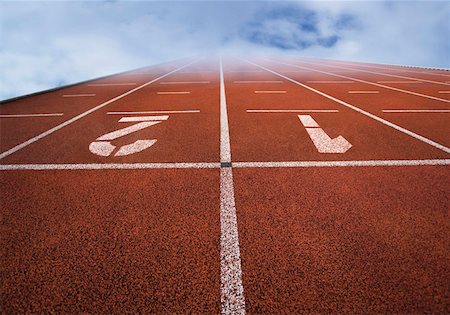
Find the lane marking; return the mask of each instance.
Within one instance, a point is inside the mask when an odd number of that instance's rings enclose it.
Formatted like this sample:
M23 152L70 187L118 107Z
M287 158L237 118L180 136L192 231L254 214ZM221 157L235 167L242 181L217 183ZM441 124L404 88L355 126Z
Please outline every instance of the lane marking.
M61 113L46 113L42 114L2 114L1 113L0 118L15 118L32 117L51 117L62 116L65 114Z
M263 71L259 70L230 70L226 72L230 73L260 73Z
M254 91L255 94L284 94L288 92L286 91L278 91L272 90L274 91Z
M108 86L126 86L137 85L137 83L94 83L92 84L88 84L88 86L97 86L101 87Z
M446 90L448 91L438 91L438 93L443 94L450 94L450 90Z
M414 92L407 90L402 89L376 83L350 77L344 75L340 75L336 73L339 72L343 72L337 70L333 73L325 71L319 70L314 69L302 66L276 61L269 59L265 58L268 60L272 62L289 66L297 68L306 69L310 71L312 71L329 75L346 79L355 80L353 81L364 83L371 85L380 87L400 92L417 96L449 103L450 103L450 100L443 99L428 95Z
M146 128L160 123L162 121L144 121L121 129L110 132L99 137L95 140L102 141L111 141L135 132Z
M153 121L157 121L166 120L170 117L168 116L144 116L140 117L123 117L118 121L121 122L136 122Z
M340 111L338 110L260 110L250 109L245 111L248 113L336 113Z
M309 90L325 97L349 108L354 110L375 120L394 129L404 133L416 139L426 143L447 153L450 153L450 148L447 147L418 134L415 133L407 129L394 124L384 119L372 114L357 107L334 97L297 81L274 71L249 61L246 62L265 70L273 74L275 74L293 83L303 87Z
M166 92L157 92L157 94L162 95L170 95L185 94L189 94L192 92L186 91L168 91Z
M170 85L187 84L208 84L211 82L209 81L163 81L165 82L160 82L161 85Z
M225 89L222 59L220 57L220 118L221 134L220 149L221 165L227 165L220 168L220 212L221 234L221 314L245 314L245 305L244 290L242 282L242 273L237 222L234 192L233 177L231 163L231 153L229 133L227 109Z
M353 94L377 94L380 92L378 91L348 91L348 93Z
M95 94L64 94L63 97L67 97L65 98L70 97L92 97L97 95Z
M311 127L316 128L320 127L316 121L309 115L297 115L304 127Z
M397 84L415 84L424 83L420 81L377 81L377 83L386 83L390 84L388 83Z
M72 123L104 107L141 89L159 80L176 72L193 64L198 61L194 61L169 72L159 77L145 83L135 88L124 93L109 100L74 117L44 132L4 152L0 154L0 160L35 142Z
M251 84L256 83L254 84L261 83L268 83L273 84L271 83L276 84L282 83L284 82L280 80L268 81L259 81L255 80L253 81L233 81L233 83L242 84Z
M189 113L198 113L201 111L199 110L161 110L157 111L134 111L114 112L107 112L108 115L128 115L147 114L170 114Z
M211 162L201 162L199 163L107 163L101 164L97 163L77 164L0 164L0 171L7 171L34 170L38 171L53 170L108 170L112 169L127 170L152 169L216 169L221 168L221 163ZM450 165L450 159L425 159L421 160L379 160L327 161L290 161L268 162L233 162L232 168L271 168L296 167L300 168L309 167L364 167L387 166L441 166Z
M307 83L312 83L329 84L338 84L351 83L355 83L354 81L344 80L331 80L327 81L307 81Z
M450 113L450 110L382 110L382 112L391 113Z

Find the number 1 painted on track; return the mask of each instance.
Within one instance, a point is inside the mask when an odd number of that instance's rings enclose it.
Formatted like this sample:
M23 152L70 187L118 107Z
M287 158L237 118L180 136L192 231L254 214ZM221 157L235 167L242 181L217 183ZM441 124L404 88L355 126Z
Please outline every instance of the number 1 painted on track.
M122 117L118 122L137 122L136 124L105 134L99 137L95 141L90 144L89 149L93 154L106 157L111 155L117 147L113 145L112 146L111 141L146 128L160 123L165 120L167 120L169 116L144 116L140 117ZM157 142L156 138L149 140L137 140L133 143L122 146L113 156L125 156L140 152L150 147Z

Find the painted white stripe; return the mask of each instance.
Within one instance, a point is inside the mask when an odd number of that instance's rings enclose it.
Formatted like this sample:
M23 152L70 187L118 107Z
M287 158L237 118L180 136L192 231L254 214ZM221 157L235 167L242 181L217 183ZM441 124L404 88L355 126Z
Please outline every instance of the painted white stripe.
M340 71L336 69L333 73L329 72L296 65L277 61L268 59L269 61L280 64L286 65L297 68L304 69L311 71L330 75L336 77L353 80L357 82L365 83L371 85L400 92L417 96L430 99L436 100L448 103L450 103L450 100L448 100L428 95L414 92L390 86L380 84L347 76L336 74L345 71L343 70Z
M201 111L199 110L161 110L157 111L136 111L112 112L107 112L108 115L127 115L146 114L170 114L189 113L198 113Z
M138 84L136 83L94 83L92 84L88 84L88 86L97 86L101 87L108 86L129 86Z
M76 116L50 129L22 143L0 154L0 160L35 142L72 123L104 107L141 89L157 81L178 71L189 66L198 61L194 61L176 69L169 72L159 77L145 83L137 87L111 99Z
M350 83L354 83L354 81L344 80L331 80L327 81L307 81L307 83L312 83L329 84L339 84Z
M202 169L221 168L221 164L212 162L202 162L198 163L135 163L113 164L6 164L0 165L0 171L29 170L35 170L39 171L46 170L99 170L118 169L122 170L157 169ZM269 162L233 162L233 168L271 168L294 167L362 167L385 166L441 166L450 165L450 159L424 159L420 160L365 160L343 161L291 161Z
M168 116L144 116L140 117L123 117L118 121L121 122L134 122L151 121L157 121L166 120L170 117Z
M97 95L95 94L67 94L63 95L63 97L92 97Z
M242 84L256 84L260 83L267 84L265 83L273 84L271 83L276 84L282 83L284 82L280 80L276 81L277 80L271 81L258 81L255 80L251 81L233 81L233 83Z
M259 70L230 70L226 72L230 73L260 73L263 71Z
M438 91L438 93L443 94L450 94L450 90L448 91Z
M232 171L232 167L221 167L220 174L220 212L221 234L221 314L245 314L245 304L244 291L242 283L242 273L237 222ZM231 163L231 154L227 111L225 89L222 59L220 59L220 95L221 149L221 163Z
M450 113L450 110L382 110L382 112L391 113Z
M283 94L287 93L287 91L254 91L255 94Z
M377 94L380 92L378 91L348 91L348 93L353 94Z
M1 113L0 118L15 118L32 117L49 117L62 116L65 114L61 113L47 113L43 114L2 114Z
M246 112L251 113L336 113L340 111L338 110L260 110L248 109L250 110L246 110Z
M397 84L413 84L424 83L420 81L377 81L377 83L386 83L390 84L388 83Z
M157 92L157 94L162 95L170 95L185 94L190 94L190 92L188 91L173 91L171 92Z
M138 163L110 164L18 164L0 165L0 170L96 170L119 169L158 169L187 169L220 168L220 163L212 163L202 162L200 163Z
M426 159L424 160L373 160L351 161L299 161L277 162L234 162L232 167L241 168L256 168L301 167L362 167L385 166L429 166L450 165L450 159Z
M450 148L440 144L425 137L415 133L407 129L394 124L384 119L374 115L357 107L327 94L297 81L274 71L249 61L245 61L267 71L273 74L275 74L293 83L303 87L336 102L369 117L390 127L394 129L404 133L416 139L426 143L447 153L450 153Z
M165 82L160 82L160 84L165 85L170 85L187 84L208 84L211 82L209 81L163 81Z
M298 117L303 125L305 127L309 127L316 128L320 127L316 121L309 115L298 115Z
M97 138L96 140L103 141L111 141L126 135L133 133L137 131L160 123L162 121L150 121L148 122L142 122L132 125L128 127L124 128L108 133Z

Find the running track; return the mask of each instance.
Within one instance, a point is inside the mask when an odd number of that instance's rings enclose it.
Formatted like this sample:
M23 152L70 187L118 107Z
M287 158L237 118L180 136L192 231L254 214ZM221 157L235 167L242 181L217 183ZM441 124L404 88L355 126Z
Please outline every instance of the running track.
M450 175L450 71L300 58L264 58L247 60L230 57L186 60L140 69L2 103L0 107L1 266L1 313L188 313L443 313L448 312L450 273L449 199Z

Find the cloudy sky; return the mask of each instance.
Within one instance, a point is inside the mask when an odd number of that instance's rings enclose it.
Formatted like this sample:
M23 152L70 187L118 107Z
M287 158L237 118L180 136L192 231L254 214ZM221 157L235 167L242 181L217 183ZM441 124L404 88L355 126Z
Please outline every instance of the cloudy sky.
M199 54L223 53L242 54L256 53L312 56L325 58L450 68L450 2L445 0L439 1L297 1L293 2L281 1L184 1L180 2L166 1L0 1L0 100L11 97L126 70Z

